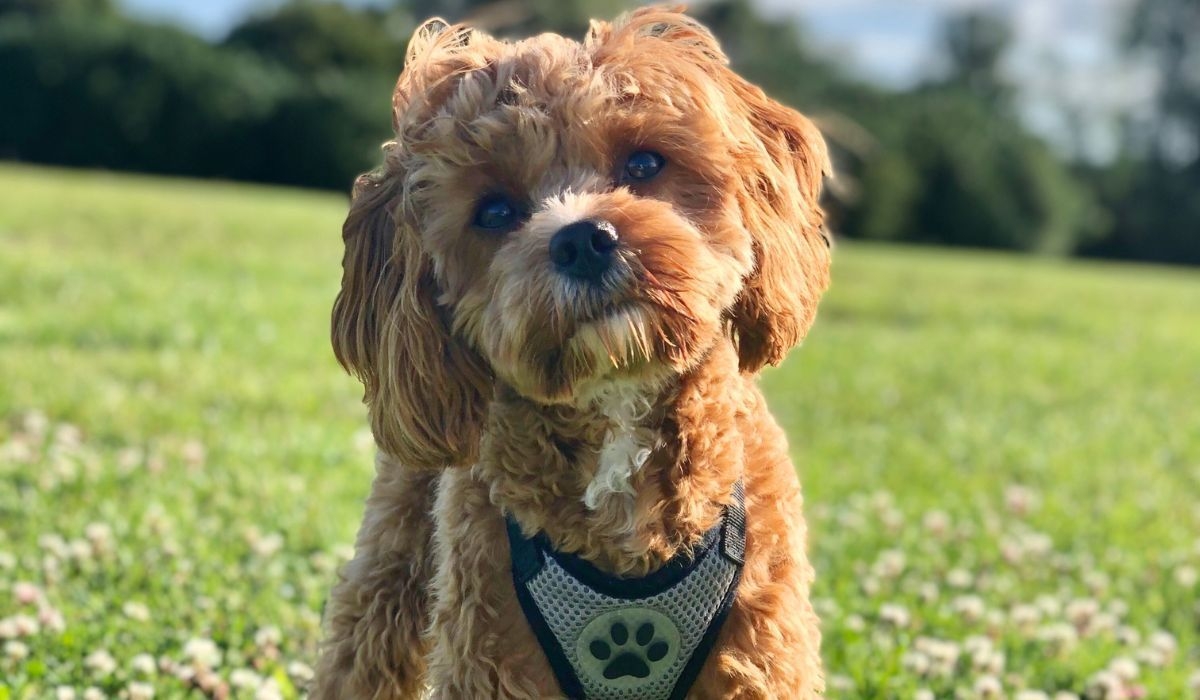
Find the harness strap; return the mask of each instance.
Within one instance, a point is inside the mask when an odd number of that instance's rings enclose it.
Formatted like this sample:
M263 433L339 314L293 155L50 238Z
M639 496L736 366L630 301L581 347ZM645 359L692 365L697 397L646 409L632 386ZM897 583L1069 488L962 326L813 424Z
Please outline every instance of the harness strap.
M744 563L746 524L743 483L738 482L720 520L689 553L680 553L658 570L639 578L620 578L607 573L577 555L554 550L544 532L526 538L512 517L506 519L515 591L524 613L543 650L566 697L579 700L683 700L709 654L734 599Z

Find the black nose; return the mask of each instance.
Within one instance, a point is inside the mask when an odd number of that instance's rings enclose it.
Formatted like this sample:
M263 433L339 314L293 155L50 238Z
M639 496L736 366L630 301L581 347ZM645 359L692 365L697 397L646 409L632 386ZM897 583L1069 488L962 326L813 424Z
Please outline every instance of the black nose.
M613 253L617 246L616 228L608 221L584 220L567 225L558 231L551 240L549 247L549 255L557 270L564 274L577 279L593 282L599 280L612 265Z

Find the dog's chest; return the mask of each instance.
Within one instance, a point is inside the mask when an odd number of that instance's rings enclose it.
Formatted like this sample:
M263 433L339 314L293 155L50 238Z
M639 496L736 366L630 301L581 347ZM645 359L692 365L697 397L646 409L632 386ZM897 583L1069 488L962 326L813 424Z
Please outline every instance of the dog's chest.
M588 700L668 700L684 697L705 661L736 592L744 557L745 517L740 484L733 503L692 552L681 554L650 575L629 580L607 574L578 556L555 551L543 534L527 539L513 519L506 523L512 558L513 582L520 605L566 696Z

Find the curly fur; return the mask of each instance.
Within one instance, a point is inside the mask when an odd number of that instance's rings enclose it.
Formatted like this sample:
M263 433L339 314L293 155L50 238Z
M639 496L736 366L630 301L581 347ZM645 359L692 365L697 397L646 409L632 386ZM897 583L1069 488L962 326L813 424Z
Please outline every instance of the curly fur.
M343 283L333 311L333 343L338 359L361 379L380 456L355 554L331 595L326 614L327 633L312 698L537 698L560 696L553 674L521 612L512 586L504 517L617 575L642 576L694 545L718 518L739 478L745 482L748 525L745 569L735 603L690 695L697 698L810 698L822 692L818 622L808 599L811 580L799 483L785 442L754 382L761 366L779 362L809 329L828 279L829 256L818 198L828 163L822 138L810 122L734 74L713 35L677 8L646 8L609 23L595 22L583 43L548 34L514 44L434 20L417 31L393 98L395 139L386 145L384 166L358 180L344 231ZM556 273L547 253L550 238L565 225L588 218L609 221L619 234L614 272L599 285L583 286ZM476 202L499 191L526 204L528 216L507 232L481 231L470 223ZM619 176L628 154L645 148L663 154L668 166L651 182L623 182Z

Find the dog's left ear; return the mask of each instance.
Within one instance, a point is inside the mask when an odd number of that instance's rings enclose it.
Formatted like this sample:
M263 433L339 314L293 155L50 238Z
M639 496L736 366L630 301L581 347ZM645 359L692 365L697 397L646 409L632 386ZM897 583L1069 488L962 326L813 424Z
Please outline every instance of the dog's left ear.
M753 372L768 364L779 364L793 346L802 340L815 318L818 301L829 284L830 246L819 201L825 176L833 174L823 136L811 121L797 112L768 98L762 91L727 70L726 81L730 107L740 111L749 145L739 164L740 190L737 195L745 226L753 241L755 268L745 279L743 291L729 312L729 321L738 346L742 371Z

